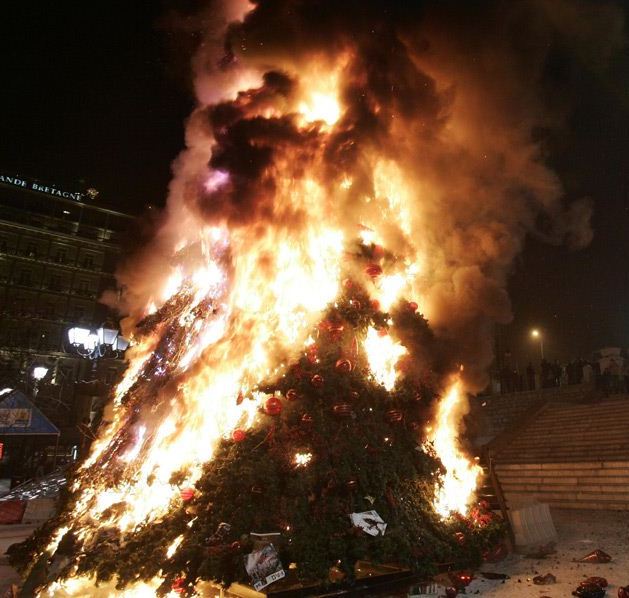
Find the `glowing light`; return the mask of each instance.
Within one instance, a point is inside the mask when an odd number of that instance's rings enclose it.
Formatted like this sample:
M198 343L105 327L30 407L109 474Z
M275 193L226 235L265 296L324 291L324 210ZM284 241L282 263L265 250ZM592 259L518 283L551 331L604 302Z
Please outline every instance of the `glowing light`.
M481 467L471 462L461 451L458 440L462 419L467 409L467 402L462 391L460 381L456 380L447 391L438 406L433 435L430 439L433 444L435 451L447 471L437 484L436 493L435 509L438 514L445 518L456 512L465 515L470 504L474 499L474 494L482 471Z
M333 95L324 93L314 92L307 102L301 102L299 109L304 118L309 122L323 121L329 126L335 124L341 116L341 110L338 101Z
M308 465L311 461L313 457L312 453L296 453L293 458L293 462L296 467L304 467Z
M364 341L364 346L367 356L370 369L376 381L390 391L394 388L397 376L395 367L400 357L408 352L406 348L399 343L396 342L388 335L381 336L375 328L371 327L367 330L367 335Z

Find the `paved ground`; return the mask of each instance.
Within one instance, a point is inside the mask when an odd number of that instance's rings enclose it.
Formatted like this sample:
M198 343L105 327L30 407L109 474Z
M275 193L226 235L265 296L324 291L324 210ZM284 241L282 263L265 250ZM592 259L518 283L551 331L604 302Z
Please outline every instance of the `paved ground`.
M619 586L629 585L629 512L566 510L555 510L552 514L559 538L556 554L549 556L545 559L528 559L519 555L512 555L501 563L485 566L482 570L506 573L512 577L504 582L483 580L479 575L467 589L466 593L491 597L510 598L524 598L548 596L552 598L569 597L580 581L590 576L605 577L609 583L607 597L616 597ZM613 556L612 562L605 564L588 564L572 562L598 548ZM558 579L555 585L538 586L532 583L533 576L551 573Z
M611 598L617 596L617 586L629 585L629 513L621 512L567 510L553 511L553 519L558 532L559 540L556 553L544 559L529 559L519 555L512 555L501 563L483 566L483 570L508 574L511 578L503 582L485 580L478 574L466 591L467 595L480 595L495 598L541 598L545 596L556 598L569 597L580 581L589 576L604 576L610 583L607 596ZM0 554L1 556L9 545L26 537L35 526L0 526ZM607 564L592 564L574 563L573 559L582 557L598 547L613 557L612 562ZM0 597L9 584L20 580L17 575L0 556ZM551 573L558 579L555 585L537 586L532 583L532 577ZM394 592L388 596L404 596L407 592Z

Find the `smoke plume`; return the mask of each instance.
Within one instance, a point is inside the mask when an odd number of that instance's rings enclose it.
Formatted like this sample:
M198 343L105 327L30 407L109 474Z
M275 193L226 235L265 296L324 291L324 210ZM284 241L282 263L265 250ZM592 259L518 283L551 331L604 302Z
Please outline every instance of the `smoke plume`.
M550 59L559 55L577 68L602 70L623 39L620 12L613 4L551 0L487 2L359 0L259 0L196 5L176 16L180 31L198 40L193 67L198 106L187 122L186 149L175 162L168 205L152 244L120 272L132 323L144 317L146 305L157 296L180 248L193 245L206 227L228 227L232 234L229 263L235 279L243 275L241 256L248 255L271 282L283 269L272 243L281 237L299 245L312 226L341 231L346 241L369 229L388 253L388 274L404 276L403 297L417 301L452 364L462 364L468 389L481 388L492 357L492 325L510 321L511 311L506 286L511 266L529 234L577 248L589 243L591 207L586 200L566 203L558 177L546 164L544 137L563 125L570 104L553 87ZM300 256L307 270L318 257L312 252ZM285 357L289 347L277 345L278 360Z

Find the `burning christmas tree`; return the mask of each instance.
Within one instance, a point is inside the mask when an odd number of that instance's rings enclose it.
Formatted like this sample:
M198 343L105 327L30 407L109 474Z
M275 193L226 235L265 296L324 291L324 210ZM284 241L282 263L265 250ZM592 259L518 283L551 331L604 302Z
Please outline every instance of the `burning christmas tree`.
M505 282L509 267L539 212L547 214L545 234L552 235L551 222L571 222L554 232L577 243L587 239L587 209L578 204L564 221L557 178L541 164L532 132L546 118L533 106L531 79L513 76L514 48L501 34L468 32L466 8L445 17L440 3L266 1L235 2L176 21L194 30L200 45L194 62L199 105L188 122L187 149L177 161L166 212L150 244L118 274L125 288L126 332L134 339L127 370L88 457L78 467L61 514L20 549L29 559L30 583L51 596L147 596L201 592L204 582L250 581L262 585L290 570L301 580L352 581L356 561L392 562L426 574L440 561L471 565L495 540L500 526L473 503L479 468L464 454L458 436L468 392L482 387L491 357L491 325L510 318ZM513 17L508 10L496 13L489 4L472 8L500 23ZM534 70L540 56L526 56ZM465 60L473 46L477 60Z

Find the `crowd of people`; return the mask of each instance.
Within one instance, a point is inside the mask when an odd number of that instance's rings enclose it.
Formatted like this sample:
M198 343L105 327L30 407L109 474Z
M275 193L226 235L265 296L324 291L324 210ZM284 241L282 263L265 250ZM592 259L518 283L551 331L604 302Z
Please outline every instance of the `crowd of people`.
M523 372L506 364L501 368L499 376L500 393L508 393L535 390L577 384L592 384L607 394L629 392L629 359L613 359L605 360L602 367L600 359L586 360L581 358L562 364L559 360L551 361L544 359L536 366L530 361Z

